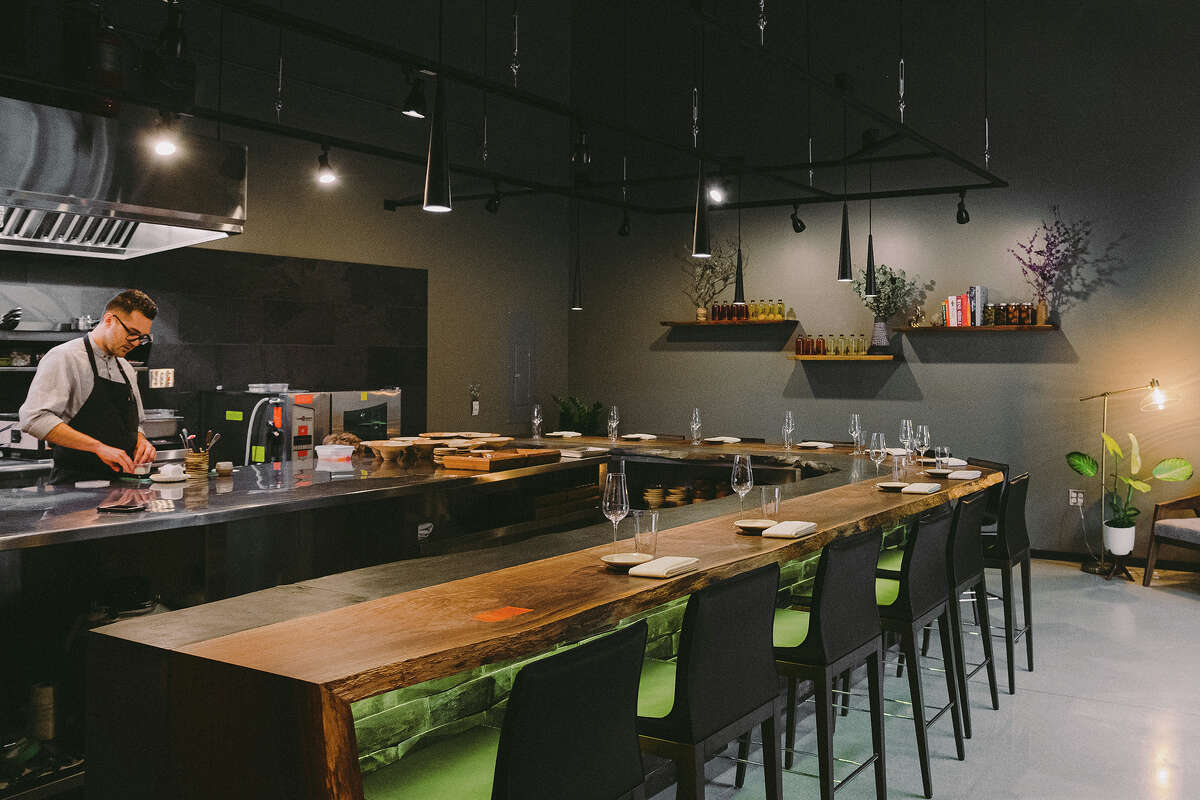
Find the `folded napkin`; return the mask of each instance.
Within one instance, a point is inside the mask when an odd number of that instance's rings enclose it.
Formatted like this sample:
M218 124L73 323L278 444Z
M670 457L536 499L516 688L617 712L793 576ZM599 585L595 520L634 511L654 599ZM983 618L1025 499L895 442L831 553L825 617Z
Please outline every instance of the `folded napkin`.
M656 435L643 433L633 433L631 434L627 434L622 436L623 439L629 439L650 440L657 439Z
M716 436L707 438L703 441L710 442L717 442L727 444L739 443L741 439L737 437L727 436Z
M820 449L832 448L834 446L832 443L817 441L802 441L796 446L803 447L814 447Z
M547 436L569 438L579 437L583 434L573 431L555 431L544 434Z
M784 521L764 530L762 534L763 537L778 538L795 538L811 532L817 528L816 522L802 521Z
M943 460L944 466L949 467L962 467L967 466L967 461L959 458L950 457Z
M902 456L906 455L908 451L903 448L886 448L886 453L895 456Z
M667 578L695 570L699 559L690 557L672 556L665 556L636 566L630 569L628 574L637 577L660 578Z
M902 489L900 493L921 494L930 494L935 493L941 490L941 485L937 483L912 483Z
M960 480L973 480L981 477L981 471L977 470L958 470L951 473L947 476L949 479Z
M559 450L562 458L575 459L595 456L610 452L608 448L587 446L586 447Z

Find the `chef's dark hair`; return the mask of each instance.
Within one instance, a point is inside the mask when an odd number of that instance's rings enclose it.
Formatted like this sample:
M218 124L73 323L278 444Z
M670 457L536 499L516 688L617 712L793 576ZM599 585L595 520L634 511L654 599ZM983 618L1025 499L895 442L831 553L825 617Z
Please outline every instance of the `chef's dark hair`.
M120 293L109 300L105 308L105 312L116 311L121 311L128 314L136 311L141 313L148 319L152 320L156 317L158 308L155 302L144 292L134 289L130 289Z

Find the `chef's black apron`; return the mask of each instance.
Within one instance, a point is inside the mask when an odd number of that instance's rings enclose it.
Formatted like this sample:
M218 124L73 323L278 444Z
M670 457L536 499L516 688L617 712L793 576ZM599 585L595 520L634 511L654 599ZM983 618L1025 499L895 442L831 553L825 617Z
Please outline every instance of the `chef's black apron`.
M74 429L107 445L125 450L132 460L138 443L139 414L129 379L118 361L117 366L123 380L119 382L100 378L89 336L84 336L84 342L94 379L92 392L77 413L68 423ZM92 453L54 445L52 449L54 467L49 480L53 484L71 483L81 480L111 479L119 475Z

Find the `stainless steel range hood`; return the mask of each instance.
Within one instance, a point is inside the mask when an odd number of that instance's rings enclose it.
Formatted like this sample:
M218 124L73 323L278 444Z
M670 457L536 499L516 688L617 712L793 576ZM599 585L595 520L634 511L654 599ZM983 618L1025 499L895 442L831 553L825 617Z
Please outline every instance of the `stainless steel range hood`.
M7 98L0 98L0 249L119 259L125 259L223 238L242 232L246 217L246 147L203 137L178 135L177 151L171 156L158 155L150 144L150 126Z

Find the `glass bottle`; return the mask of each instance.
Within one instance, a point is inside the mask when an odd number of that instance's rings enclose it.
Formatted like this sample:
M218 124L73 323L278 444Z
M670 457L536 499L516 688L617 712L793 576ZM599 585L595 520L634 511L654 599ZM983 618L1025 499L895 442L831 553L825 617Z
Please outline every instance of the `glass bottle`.
M776 307L777 320L782 321L786 318L786 308L784 303L782 299L778 299Z
M711 311L709 315L709 321L714 322L718 322L720 318L719 316L720 308L720 304L714 301L712 305Z
M865 334L860 333L857 337L856 346L856 353L862 355L867 353L867 346Z
M848 355L846 338L844 334L839 334L837 340L837 344L836 346L838 355Z
M826 342L823 334L818 334L814 341L814 355L826 355Z
M804 354L804 340L802 336L797 336L795 340L795 354L799 356Z

